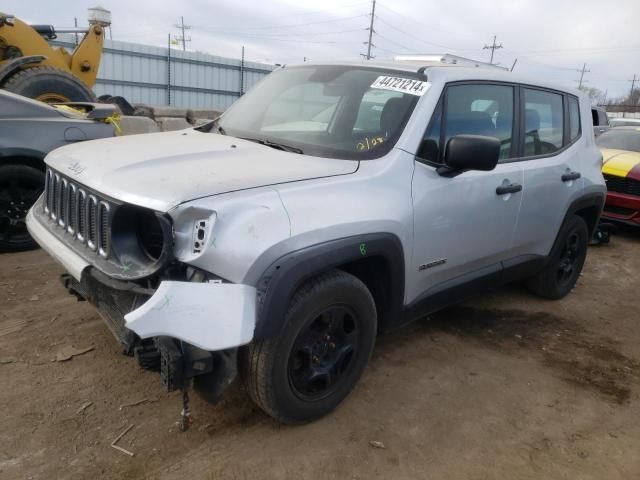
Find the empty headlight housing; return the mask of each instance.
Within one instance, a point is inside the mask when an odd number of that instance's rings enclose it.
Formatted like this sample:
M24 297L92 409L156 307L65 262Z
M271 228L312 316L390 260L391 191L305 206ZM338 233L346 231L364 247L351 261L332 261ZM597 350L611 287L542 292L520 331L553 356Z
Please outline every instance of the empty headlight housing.
M130 270L154 271L166 262L171 255L172 244L171 223L166 216L148 209L129 205L124 205L115 212L111 225L112 237L112 251L114 255L123 266L125 271Z

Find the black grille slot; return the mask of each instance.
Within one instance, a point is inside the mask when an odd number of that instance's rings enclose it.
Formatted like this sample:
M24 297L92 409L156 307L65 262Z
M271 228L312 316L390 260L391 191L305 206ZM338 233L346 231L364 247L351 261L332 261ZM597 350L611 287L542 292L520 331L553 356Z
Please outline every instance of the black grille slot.
M86 240L87 233L86 222L86 202L87 198L85 192L80 189L77 196L78 208L78 229L77 238L83 241Z
M98 252L102 257L108 257L110 253L110 245L112 204L108 201L90 193L79 185L48 168L45 181L45 213L60 227L70 234L73 239Z
M59 221L60 226L65 227L67 224L69 216L69 182L62 178L61 185L59 215Z
M67 230L73 235L77 230L77 221L78 217L77 208L77 189L75 185L71 185L68 194L68 209L69 213Z
M609 175L604 175L605 181L606 179L607 188L609 191L631 195L640 196L640 181L635 180L627 178L620 177Z
M109 216L110 208L108 204L104 202L100 202L98 210L98 227L99 232L98 247L101 253L109 251Z
M94 196L89 196L87 204L87 225L88 231L87 242L88 246L92 249L96 249L97 233L97 227L96 223L97 211L97 202Z
M611 205L606 204L604 208L605 213L611 213L615 214L628 216L632 215L635 211L632 209Z
M59 193L59 187L60 179L58 175L54 175L52 179L52 199L51 210L53 219L58 219L58 209L59 201L58 203Z

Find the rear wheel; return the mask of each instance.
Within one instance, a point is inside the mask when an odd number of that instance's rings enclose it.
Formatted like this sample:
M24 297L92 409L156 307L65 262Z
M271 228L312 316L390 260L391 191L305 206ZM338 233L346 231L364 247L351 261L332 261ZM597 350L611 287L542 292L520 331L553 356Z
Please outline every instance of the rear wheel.
M22 251L34 248L38 245L30 236L26 228L26 216L28 211L43 191L45 174L41 170L27 165L0 165L0 252Z
M567 295L574 286L580 274L586 258L587 248L589 241L587 224L582 217L572 216L562 227L545 268L535 276L526 282L526 286L534 293L545 298L554 299L560 299Z
M363 372L373 350L377 328L375 303L367 287L356 277L341 271L332 271L309 281L298 290L291 301L283 330L278 336L255 341L243 350L240 361L241 372L246 387L255 403L267 413L283 423L301 423L314 420L332 411L351 391Z
M3 88L11 92L48 103L79 102L95 102L96 98L90 89L81 81L71 74L62 70L46 66L38 66L24 69L11 76L4 84Z

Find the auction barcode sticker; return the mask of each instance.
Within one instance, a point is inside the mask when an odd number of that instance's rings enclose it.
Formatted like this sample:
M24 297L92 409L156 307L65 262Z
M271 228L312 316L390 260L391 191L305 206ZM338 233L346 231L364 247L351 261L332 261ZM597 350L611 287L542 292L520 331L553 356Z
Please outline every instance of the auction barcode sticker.
M371 88L395 91L418 96L422 96L427 91L431 85L429 82L421 81L398 77L388 76L380 76L371 84Z

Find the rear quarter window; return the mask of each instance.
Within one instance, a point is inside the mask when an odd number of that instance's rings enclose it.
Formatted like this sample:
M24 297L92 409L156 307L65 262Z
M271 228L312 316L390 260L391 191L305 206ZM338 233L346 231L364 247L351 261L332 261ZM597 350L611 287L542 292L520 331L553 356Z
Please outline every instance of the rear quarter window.
M574 97L568 97L569 114L570 134L570 141L572 142L576 140L580 135L581 131L580 112L578 99Z

